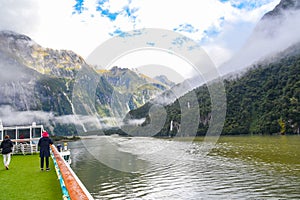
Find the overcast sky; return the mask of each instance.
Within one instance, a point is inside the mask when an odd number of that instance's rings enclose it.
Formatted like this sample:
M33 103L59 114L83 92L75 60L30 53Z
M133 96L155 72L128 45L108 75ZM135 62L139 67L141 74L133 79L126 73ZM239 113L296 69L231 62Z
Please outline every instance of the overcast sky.
M271 10L278 4L280 0L9 0L11 1L0 1L0 29L7 29L28 35L34 40L42 46L57 49L65 49L72 50L79 54L85 59L98 45L115 36L120 35L127 31L145 28L158 28L170 30L184 35L192 39L202 46L212 59L215 64L219 65L230 58L243 44L253 29L256 24L265 13Z

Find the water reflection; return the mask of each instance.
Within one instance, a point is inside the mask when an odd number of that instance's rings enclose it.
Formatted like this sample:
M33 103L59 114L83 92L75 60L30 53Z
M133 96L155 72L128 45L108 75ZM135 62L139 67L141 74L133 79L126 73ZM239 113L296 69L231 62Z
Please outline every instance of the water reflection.
M258 140L257 138L242 138L230 137L222 138L213 151L207 156L201 156L201 142L196 142L191 145L183 141L174 143L172 149L166 140L154 140L150 138L131 138L129 142L120 141L118 148L111 150L98 145L102 142L100 138L93 141L95 148L102 148L94 150L108 157L113 153L119 153L126 158L113 163L128 167L128 163L132 163L137 173L129 173L113 169L102 163L85 149L86 142L77 141L69 144L72 151L72 167L91 193L95 199L222 199L262 199L266 198L285 199L300 199L300 167L299 162L300 156L299 147L300 143L299 136L280 143L281 139L272 137ZM289 154L289 160L281 158L276 148L284 149L283 155ZM139 145L145 145L146 140L150 144L147 148L154 147L145 153ZM156 150L160 148L159 157L152 156L158 154L148 153ZM173 157L178 158L174 162L170 162ZM125 163L127 158L130 162Z

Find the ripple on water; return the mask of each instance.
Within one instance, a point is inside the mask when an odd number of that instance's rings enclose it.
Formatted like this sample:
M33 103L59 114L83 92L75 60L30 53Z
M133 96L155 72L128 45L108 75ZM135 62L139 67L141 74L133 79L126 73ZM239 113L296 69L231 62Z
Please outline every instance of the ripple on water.
M137 173L128 173L122 172L106 167L95 161L85 160L90 158L81 153L77 154L73 164L79 169L78 175L88 177L87 181L92 182L92 186L88 188L96 199L300 199L300 165L287 165L278 163L264 162L258 159L252 158L255 156L250 154L242 158L238 156L231 155L226 158L226 153L237 152L243 152L242 146L236 147L229 143L225 143L222 156L215 152L204 157L200 152L204 145L179 142L171 143L165 140L139 138L137 139L133 138L130 140L121 139L117 146L120 150L134 155L148 163L143 170ZM259 145L254 147L258 149L263 150ZM154 147L148 151L146 150L152 146ZM119 141L114 138L114 143ZM89 170L84 170L87 165Z

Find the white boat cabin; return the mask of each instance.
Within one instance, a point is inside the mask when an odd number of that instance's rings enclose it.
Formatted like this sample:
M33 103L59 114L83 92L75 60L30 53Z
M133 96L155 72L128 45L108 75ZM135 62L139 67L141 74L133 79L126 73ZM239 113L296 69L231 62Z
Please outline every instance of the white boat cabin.
M34 153L38 152L38 140L41 138L43 129L43 125L38 125L34 122L33 121L32 125L26 126L15 126L7 127L3 126L1 120L0 122L0 141L2 142L5 136L5 135L9 135L13 143L14 143L13 154L17 154L20 153L24 154L29 153Z

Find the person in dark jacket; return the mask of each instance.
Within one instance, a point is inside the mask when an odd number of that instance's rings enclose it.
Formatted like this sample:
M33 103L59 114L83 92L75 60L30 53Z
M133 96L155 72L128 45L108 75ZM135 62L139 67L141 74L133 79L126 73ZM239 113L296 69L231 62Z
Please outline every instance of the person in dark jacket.
M9 169L9 165L11 160L11 155L13 144L9 137L9 135L5 135L4 140L2 141L0 146L2 150L3 158L4 165L7 171Z
M44 158L46 162L46 170L48 171L50 170L49 165L50 147L53 143L49 136L48 132L44 131L43 130L42 136L39 140L38 145L40 152L40 164L41 170L44 170Z

